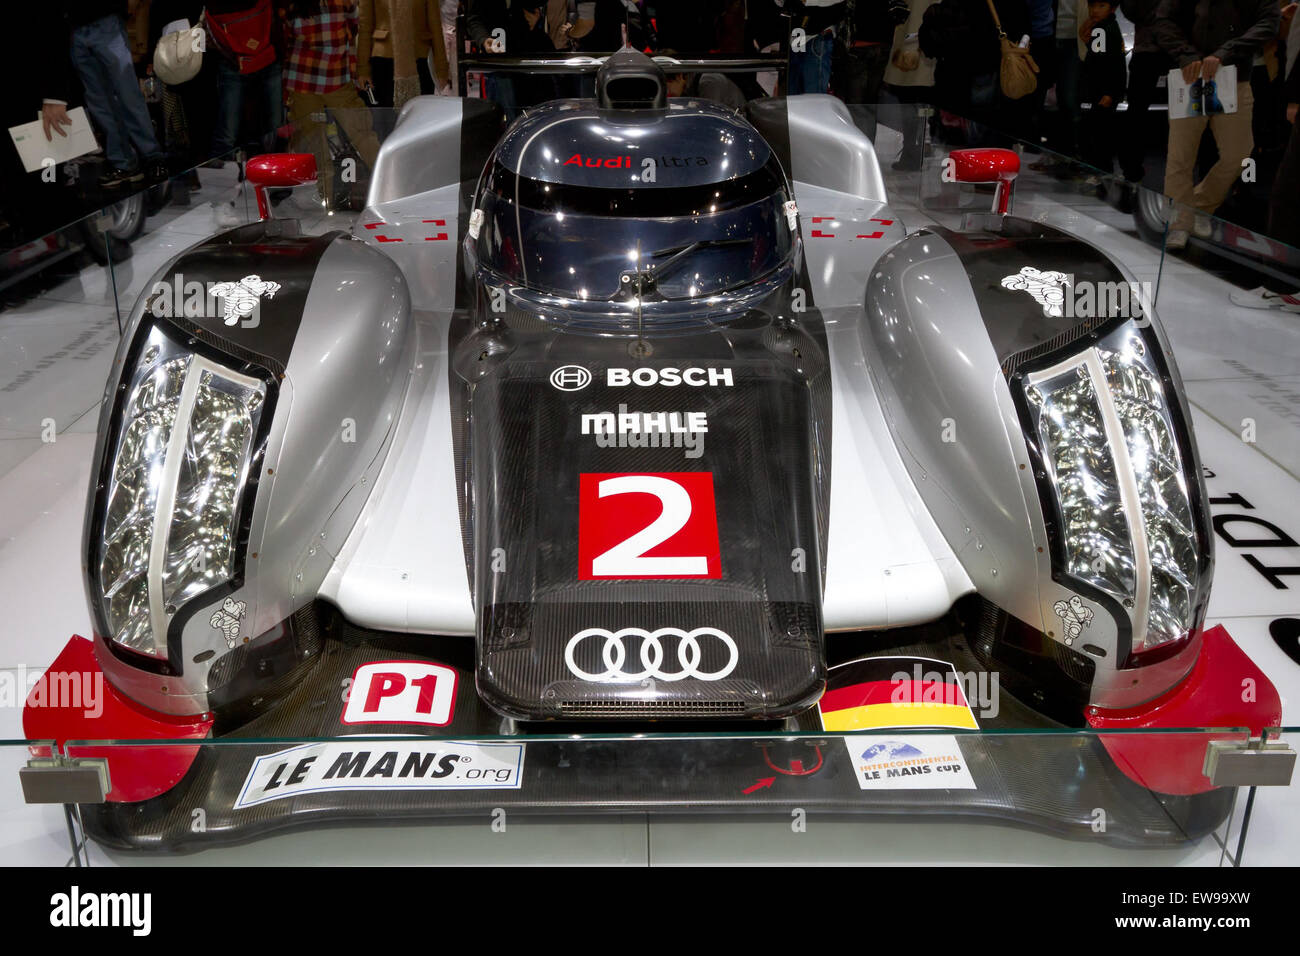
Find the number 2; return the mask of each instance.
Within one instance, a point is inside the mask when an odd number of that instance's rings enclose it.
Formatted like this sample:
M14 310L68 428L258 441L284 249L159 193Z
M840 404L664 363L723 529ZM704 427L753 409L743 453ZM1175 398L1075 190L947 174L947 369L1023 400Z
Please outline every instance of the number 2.
M584 580L652 578L721 578L718 525L712 473L706 472L673 472L653 474L586 473L580 476L579 503L579 577Z
M665 542L683 528L690 519L692 508L690 495L680 484L670 479L652 475L628 475L603 480L597 485L600 498L635 492L649 493L658 497L663 509L660 515L649 525L593 559L593 575L605 577L664 576L702 576L708 573L707 555L660 557L646 557L645 552Z

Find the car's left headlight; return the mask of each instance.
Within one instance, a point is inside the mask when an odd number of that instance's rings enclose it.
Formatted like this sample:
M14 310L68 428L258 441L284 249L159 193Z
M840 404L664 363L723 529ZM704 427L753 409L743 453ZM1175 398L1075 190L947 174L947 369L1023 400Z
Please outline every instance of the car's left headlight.
M166 661L168 626L181 607L199 595L233 579L242 556L238 552L238 530L255 438L267 403L268 383L230 368L187 347L155 324L143 339L124 383L106 453L100 522L91 539L92 598L97 599L108 639L135 653Z
M1166 389L1167 380L1154 354L1159 346L1132 323L1125 323L1082 351L1019 376L1029 415L1031 443L1036 446L1055 513L1053 543L1063 576L1114 599L1131 623L1130 664L1144 663L1141 655L1182 642L1199 627L1204 609L1204 555L1208 547L1194 515L1197 480L1186 470L1191 457L1180 448L1178 413Z

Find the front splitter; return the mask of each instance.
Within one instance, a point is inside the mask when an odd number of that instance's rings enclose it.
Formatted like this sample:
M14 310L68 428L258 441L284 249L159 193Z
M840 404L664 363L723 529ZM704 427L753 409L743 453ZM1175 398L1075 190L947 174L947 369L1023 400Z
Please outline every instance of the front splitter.
M1192 796L1161 796L1134 783L1118 769L1095 734L1029 724L1030 711L1002 691L1000 729L979 732L874 730L857 736L820 733L815 711L802 721L802 729L770 728L761 732L689 734L659 723L645 736L570 735L568 725L534 725L521 732L483 705L474 692L472 640L384 634L345 627L339 638L326 641L317 664L289 695L260 717L204 743L188 773L169 792L145 801L81 806L87 834L108 848L177 852L245 841L288 830L323 825L384 825L488 818L495 811L538 815L665 814L785 815L793 809L839 817L995 822L1119 846L1170 847L1200 838L1223 824L1236 792L1226 788ZM359 668L372 663L432 662L455 672L455 700L445 725L343 723L347 696ZM970 664L960 642L943 639L907 647L908 652ZM915 779L881 784L871 776L917 774ZM960 770L963 783L949 787L941 774ZM883 754L889 770L872 771Z

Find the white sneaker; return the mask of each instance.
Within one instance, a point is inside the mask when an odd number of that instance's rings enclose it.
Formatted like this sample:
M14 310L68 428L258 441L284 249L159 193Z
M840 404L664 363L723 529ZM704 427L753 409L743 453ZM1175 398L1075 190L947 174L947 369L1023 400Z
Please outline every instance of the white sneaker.
M1210 216L1198 214L1194 217L1193 228L1193 233L1200 238L1207 239L1211 237L1213 233L1213 224Z
M1300 313L1300 292L1294 293L1279 293L1271 291L1263 287L1259 287L1251 290L1233 290L1230 294L1230 300L1236 305L1247 308L1258 309L1276 309Z
M1187 245L1189 237L1189 231L1180 229L1171 229L1168 233L1165 244L1166 249L1173 250L1179 250L1184 249Z

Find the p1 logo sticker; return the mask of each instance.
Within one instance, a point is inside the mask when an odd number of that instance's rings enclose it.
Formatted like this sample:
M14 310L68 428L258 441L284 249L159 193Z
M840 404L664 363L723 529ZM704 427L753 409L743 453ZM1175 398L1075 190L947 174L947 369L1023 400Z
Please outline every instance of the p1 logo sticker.
M416 724L432 726L444 726L450 723L453 716L457 674L453 668L427 662L411 661L390 661L364 664L355 672L341 720L343 724Z
M721 578L720 552L712 474L706 471L648 474L581 473L579 495L579 580L670 578Z

